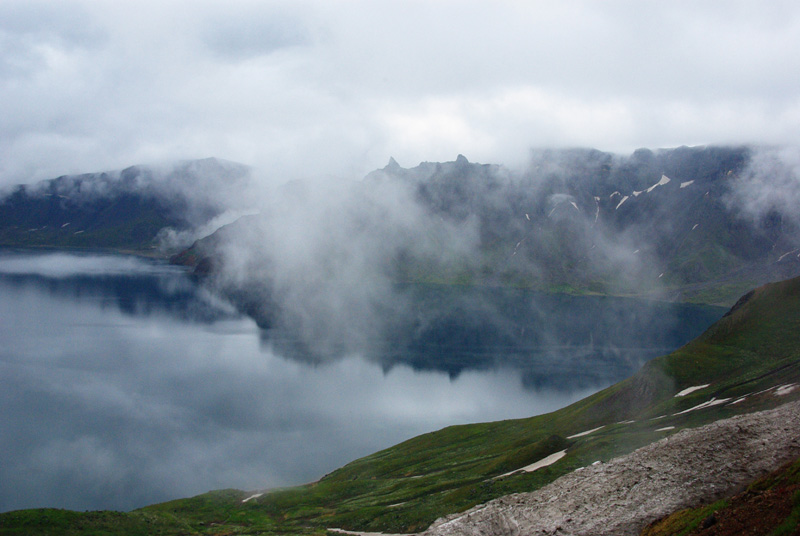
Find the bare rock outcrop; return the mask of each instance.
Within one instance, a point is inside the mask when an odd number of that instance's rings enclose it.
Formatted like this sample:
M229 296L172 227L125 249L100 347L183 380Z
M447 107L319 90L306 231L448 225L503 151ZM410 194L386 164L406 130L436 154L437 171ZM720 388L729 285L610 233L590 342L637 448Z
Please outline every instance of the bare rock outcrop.
M676 510L722 497L800 455L800 401L785 404L775 409L735 417L681 432L606 463L577 470L534 492L510 495L436 521L424 534L428 536L475 535L637 535L647 524Z

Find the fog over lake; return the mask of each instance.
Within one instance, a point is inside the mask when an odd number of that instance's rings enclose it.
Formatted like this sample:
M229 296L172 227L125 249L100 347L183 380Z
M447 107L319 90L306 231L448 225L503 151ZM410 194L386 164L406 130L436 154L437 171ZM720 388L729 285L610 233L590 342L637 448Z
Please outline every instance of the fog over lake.
M200 287L182 269L159 262L121 256L0 251L0 511L38 507L85 509L128 509L221 488L252 490L310 482L354 459L425 432L453 424L531 416L561 407L616 381L665 348L630 348L621 353L625 362L594 375L575 369L575 383L569 383L569 365L586 369L586 360L566 360L553 384L540 374L532 381L531 364L519 356L538 351L514 349L514 358L505 360L489 346L469 363L456 363L462 354L448 352L449 341L436 340L436 355L426 356L426 345L414 347L415 354L387 362L386 356L344 355L323 362L288 353L290 345L259 329L253 321ZM721 309L659 304L657 313L648 316L660 331L668 328L675 336L668 344L673 348L697 335L725 311ZM570 299L563 304L596 313L598 298Z

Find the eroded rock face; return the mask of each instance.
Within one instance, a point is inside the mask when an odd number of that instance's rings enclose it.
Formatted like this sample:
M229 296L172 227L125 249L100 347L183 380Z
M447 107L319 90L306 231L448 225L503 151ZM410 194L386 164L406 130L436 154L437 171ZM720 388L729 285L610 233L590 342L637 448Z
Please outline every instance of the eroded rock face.
M548 534L569 535L636 535L649 523L678 509L713 500L736 491L741 486L767 473L800 454L800 402L791 402L773 410L734 417L694 429L686 430L604 464L588 467L565 476L534 492L510 495L436 521L424 534L428 536Z

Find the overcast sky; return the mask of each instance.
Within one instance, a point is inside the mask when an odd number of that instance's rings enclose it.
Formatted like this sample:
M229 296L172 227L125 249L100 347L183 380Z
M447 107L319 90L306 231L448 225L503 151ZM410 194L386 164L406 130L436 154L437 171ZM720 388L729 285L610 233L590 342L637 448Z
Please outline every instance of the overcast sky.
M256 166L276 181L313 176L355 178L384 165L391 155L408 168L422 161L451 161L461 152L472 161L522 165L530 147L576 145L626 153L636 148L740 142L777 144L796 143L800 130L800 5L794 1L641 2L637 1L488 2L450 1L178 1L2 0L0 12L0 185L29 182L62 174L116 169L139 163L216 156Z

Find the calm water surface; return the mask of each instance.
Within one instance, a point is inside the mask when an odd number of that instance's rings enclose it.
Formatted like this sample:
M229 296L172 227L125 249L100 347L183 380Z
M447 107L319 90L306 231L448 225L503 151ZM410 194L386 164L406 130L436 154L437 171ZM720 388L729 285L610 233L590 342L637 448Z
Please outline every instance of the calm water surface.
M493 360L494 366L454 366L452 354L446 367L431 366L431 359L399 359L394 365L359 355L347 355L322 363L290 357L250 320L196 286L183 270L157 262L119 256L1 251L0 262L0 511L36 507L83 509L128 509L221 488L258 489L309 482L349 461L424 432L454 424L528 416L556 409L583 397L617 379L602 375L570 385L562 380L550 386L540 373L532 383L529 365L519 358ZM722 312L705 311L692 329L701 330ZM642 361L661 349L639 351Z

